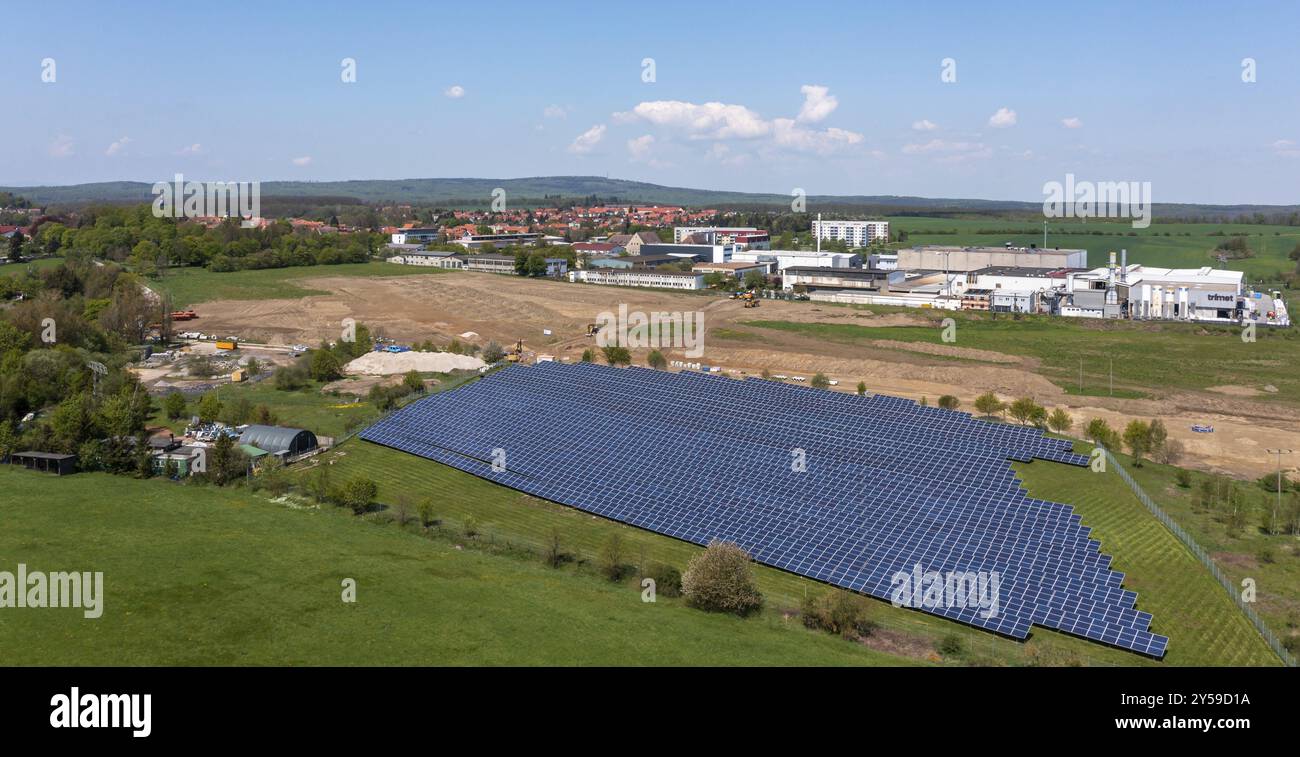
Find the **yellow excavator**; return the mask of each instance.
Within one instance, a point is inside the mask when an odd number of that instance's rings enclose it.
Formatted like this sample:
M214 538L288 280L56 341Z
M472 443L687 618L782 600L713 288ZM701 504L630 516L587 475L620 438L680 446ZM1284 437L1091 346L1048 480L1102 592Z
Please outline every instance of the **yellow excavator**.
M522 340L519 340L509 353L507 353L506 358L510 363L517 363L522 359L524 350Z
M587 324L586 329L585 335L588 337L593 337L599 332L600 328L600 324L595 323Z

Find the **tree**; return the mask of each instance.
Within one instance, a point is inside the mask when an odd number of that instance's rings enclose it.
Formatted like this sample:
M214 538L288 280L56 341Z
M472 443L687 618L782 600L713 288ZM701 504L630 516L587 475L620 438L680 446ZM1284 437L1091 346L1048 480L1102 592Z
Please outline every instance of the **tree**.
M527 261L527 272L529 276L545 276L547 272L547 265L545 256L541 253L533 253L528 256Z
M975 409L983 415L990 417L1001 414L1006 408L1005 404L997 398L993 392L987 392L977 397L975 404Z
M372 480L362 476L357 476L347 481L343 486L340 492L340 499L344 505L351 508L355 514L360 515L368 510L377 494L377 484Z
M320 382L328 382L341 378L342 374L339 359L329 349L318 349L313 351L310 367L310 374L313 379Z
M8 259L10 263L18 263L22 261L22 250L24 238L21 230L15 230L8 242Z
M647 357L647 364L652 368L661 370L667 367L668 362L664 355L657 349L651 351Z
M202 423L210 423L216 421L220 416L223 404L215 392L208 392L201 397L197 406L197 413Z
M624 347L616 345L612 345L602 348L603 355L609 365L629 365L631 362L631 356L629 351Z
M763 599L753 580L750 556L736 544L714 540L704 551L691 559L682 578L682 591L689 605L700 609L745 615L761 607Z
M1129 422L1123 433L1123 442L1129 449L1135 467L1141 467L1143 458L1151 451L1151 429L1150 424L1136 419Z
M165 398L163 402L163 408L167 418L173 420L181 418L185 415L186 411L187 405L184 395L178 391L171 391Z
M1072 419L1069 413L1062 408L1056 407L1047 418L1047 426L1057 433L1065 433L1072 427L1073 423Z
M1022 425L1032 421L1041 415L1046 411L1031 398L1023 397L1012 402L1008 409L1010 415Z
M413 393L423 393L425 389L424 381L417 370L410 370L403 376L403 386Z
M1152 459L1168 461L1164 458L1166 444L1168 441L1168 432L1164 423L1158 419L1152 419L1148 425L1148 436L1149 448L1148 453Z
M960 400L956 397L952 395L941 395L938 400L938 407L950 410L956 410L960 405Z
M866 394L867 386L864 381L860 381L857 385L856 389L856 393L861 396Z
M611 581L619 581L628 569L625 563L625 554L621 534L613 533L602 547L599 557L599 568L602 574Z
M481 358L488 364L495 364L505 358L505 350L495 341L489 341L482 350Z
M743 278L744 285L746 289L760 289L766 285L766 276L757 270L750 270Z
M581 358L581 362L589 363L594 362L595 356L593 350L589 348L583 350Z
M216 440L209 450L207 472L212 481L218 485L225 485L246 474L248 463L247 456L235 444L235 438L224 433L218 435Z
M429 497L425 497L418 506L417 511L418 517L422 526L427 529L437 522L435 507L433 500Z

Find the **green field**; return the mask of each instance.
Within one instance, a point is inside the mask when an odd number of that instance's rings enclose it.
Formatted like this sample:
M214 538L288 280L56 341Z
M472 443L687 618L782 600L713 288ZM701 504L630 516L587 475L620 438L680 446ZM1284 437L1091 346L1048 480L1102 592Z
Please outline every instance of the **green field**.
M1067 391L1078 393L1080 364L1082 359L1084 394L1103 394L1109 391L1109 373L1112 358L1116 388L1156 393L1172 389L1203 390L1209 387L1230 384L1259 389L1271 384L1278 390L1265 395L1268 400L1300 404L1300 376L1294 369L1300 362L1300 331L1259 328L1255 343L1242 342L1238 328L1189 324L1112 321L1034 316L993 318L987 313L911 310L912 315L928 320L925 326L870 327L851 324L813 323L761 320L746 321L744 325L806 335L832 343L865 346L878 339L943 344L940 322L947 317L956 320L955 346L981 349L1038 360L1037 371Z
M323 290L312 289L301 285L301 279L323 277L351 277L437 275L448 273L440 269L406 266L377 261L365 263L307 266L216 273L203 268L185 268L171 269L160 279L150 284L155 290L171 295L173 307L184 307L198 303L219 300L253 300L301 297L330 294Z
M1249 279L1275 279L1278 274L1295 270L1296 264L1286 257L1300 240L1300 227L1273 225L1235 224L1153 223L1146 229L1133 229L1129 222L1073 221L1051 221L1048 226L1047 248L1087 249L1089 266L1098 267L1107 264L1110 251L1128 250L1128 262L1158 267L1198 268L1206 265L1221 267L1213 252L1218 244L1234 234L1245 234L1254 257L1228 261L1227 268L1246 272ZM905 217L891 217L891 232L905 231L909 235L905 246L926 245L1001 246L1008 242L1015 246L1043 245L1042 221L1028 222L993 217L956 219Z
M19 561L33 570L103 571L105 600L102 618L86 619L78 609L0 609L0 648L6 665L748 665L870 665L901 661L771 615L745 620L688 609L676 599L644 604L635 584L615 585L593 576L549 569L537 561L490 554L359 519L338 510L294 510L250 493L89 474L60 478L0 469L1 570L15 571ZM357 602L343 603L341 581L355 579Z

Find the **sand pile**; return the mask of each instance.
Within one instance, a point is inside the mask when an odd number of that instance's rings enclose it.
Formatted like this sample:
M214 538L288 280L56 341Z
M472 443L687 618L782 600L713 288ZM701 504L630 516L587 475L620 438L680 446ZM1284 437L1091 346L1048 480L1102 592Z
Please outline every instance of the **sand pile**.
M448 353L408 351L400 353L370 352L349 362L344 368L344 372L349 375L387 375L407 372L411 370L422 372L449 372L455 370L476 370L486 364L477 357Z

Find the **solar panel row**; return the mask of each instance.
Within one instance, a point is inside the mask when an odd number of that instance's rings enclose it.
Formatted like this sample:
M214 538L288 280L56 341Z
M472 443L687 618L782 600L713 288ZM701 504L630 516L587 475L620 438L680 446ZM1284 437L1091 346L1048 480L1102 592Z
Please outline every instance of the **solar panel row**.
M742 546L759 562L884 599L899 599L898 590L915 572L997 577L997 609L948 596L919 609L1017 638L1027 637L1031 624L1052 628L1157 657L1163 656L1168 639L1150 632L1151 615L1135 610L1135 598L1070 506L1028 498L1008 461L1041 459L1086 466L1068 441L1044 437L1037 429L979 421L966 414L881 395L858 396L755 379L738 380L694 372L673 373L582 364L544 363L534 367L513 366L464 387L421 400L366 429L361 438L425 457L527 493L697 544L723 539Z

